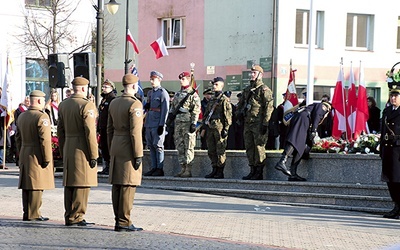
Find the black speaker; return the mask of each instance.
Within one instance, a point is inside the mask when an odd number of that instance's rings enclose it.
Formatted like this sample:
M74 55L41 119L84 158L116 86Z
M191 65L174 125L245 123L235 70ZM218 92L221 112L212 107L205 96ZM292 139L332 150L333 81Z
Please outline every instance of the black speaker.
M74 69L74 77L80 76L85 78L89 80L89 84L92 88L97 86L96 71L96 58L95 53L91 52L85 52L83 53L74 53L73 55Z
M70 71L68 54L66 53L60 53L56 54L49 54L48 57L48 70L49 84L51 88L63 88L69 86L70 80Z

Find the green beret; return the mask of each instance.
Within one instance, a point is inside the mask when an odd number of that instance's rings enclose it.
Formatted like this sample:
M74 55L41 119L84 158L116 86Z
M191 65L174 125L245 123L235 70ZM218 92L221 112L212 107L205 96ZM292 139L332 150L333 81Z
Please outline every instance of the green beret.
M258 71L262 73L263 73L263 68L258 65L254 65L253 67L252 65L251 71Z
M33 90L30 94L29 96L32 97L45 97L46 95L45 93L39 90Z
M124 85L133 84L138 82L139 80L140 79L136 76L132 74L127 74L125 75L124 75L122 80L123 84Z
M73 85L78 86L85 86L89 84L89 82L86 78L82 77L75 77L72 82Z

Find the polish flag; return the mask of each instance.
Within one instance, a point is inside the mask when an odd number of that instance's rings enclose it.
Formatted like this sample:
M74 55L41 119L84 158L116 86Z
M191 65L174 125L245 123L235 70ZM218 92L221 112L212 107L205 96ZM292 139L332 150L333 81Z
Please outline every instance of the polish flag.
M165 44L163 39L162 36L161 37L157 39L157 40L150 44L150 45L154 51L156 55L156 59L158 59L164 56L168 56L169 55Z
M344 93L345 93L343 84L344 80L343 69L341 64L340 69L340 70L335 88L334 93L332 100L332 105L334 109L335 110L333 119L332 136L336 139L342 138L341 137L343 132L346 132L346 125L345 104L345 97Z
M360 63L359 84L357 103L357 118L355 124L355 138L356 140L363 131L367 132L367 121L369 118L369 113L367 99L367 94L364 77L364 71Z
M356 139L352 137L355 131L356 116L357 106L357 96L355 83L353 69L352 64L351 66L349 80L350 87L348 91L348 100L346 113L347 115L347 131L348 139L351 140Z
M296 108L297 108L299 103L295 84L295 74L296 70L294 70L290 69L290 73L289 78L287 89L285 97L285 101L283 106L284 112L283 122L287 125L292 117L294 113L293 113Z
M126 37L127 41L131 43L135 52L138 54L139 54L139 50L135 41L129 29L128 28Z

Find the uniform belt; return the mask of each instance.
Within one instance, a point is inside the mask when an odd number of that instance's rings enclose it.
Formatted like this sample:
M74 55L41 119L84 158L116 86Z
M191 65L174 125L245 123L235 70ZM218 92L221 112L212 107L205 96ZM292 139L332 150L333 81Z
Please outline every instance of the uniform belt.
M385 134L384 139L387 140L400 140L400 135L391 135Z
M120 136L124 136L129 135L129 131L117 131L119 132L115 132L114 135Z
M150 108L150 111L159 112L161 112L161 108Z

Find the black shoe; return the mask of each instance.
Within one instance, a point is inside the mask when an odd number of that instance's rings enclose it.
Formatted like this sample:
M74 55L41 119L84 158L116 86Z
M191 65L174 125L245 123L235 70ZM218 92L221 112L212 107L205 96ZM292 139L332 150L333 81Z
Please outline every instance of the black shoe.
M296 174L291 176L288 178L288 181L307 181L305 178L301 177Z
M135 227L132 223L132 225L125 227L121 226L117 226L117 224L114 228L114 231L118 231L119 232L123 231L128 232L139 231L143 231L143 228Z
M156 169L155 170L152 174L151 176L164 176L164 172L163 169L158 168Z
M156 170L156 168L152 168L151 170L145 173L144 172L144 176L152 176L152 175Z
M109 167L105 167L101 172L99 170L98 174L107 175L109 175Z
M40 217L34 219L30 219L24 218L23 221L47 221L50 219L47 217L40 216Z
M399 219L400 211L400 207L396 204L394 208L393 210L392 208L392 210L388 212L383 215L384 218Z
M64 225L69 226L82 226L93 225L96 223L91 223L87 222L84 220L81 221L76 223L67 223Z
M285 165L285 164L280 161L280 162L277 163L275 167L275 169L280 171L284 174L290 177L291 175L290 171L289 171Z

